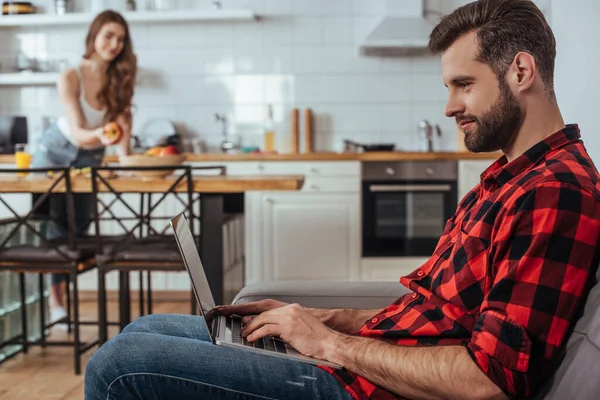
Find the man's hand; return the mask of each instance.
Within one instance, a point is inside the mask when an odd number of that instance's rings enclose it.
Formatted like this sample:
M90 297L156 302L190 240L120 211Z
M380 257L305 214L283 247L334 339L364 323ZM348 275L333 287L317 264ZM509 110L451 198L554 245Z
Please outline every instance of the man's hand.
M308 356L324 359L325 355L329 353L331 347L333 347L336 339L340 334L324 325L321 321L311 314L308 310L297 304L290 304L282 307L278 307L262 313L254 318L242 331L242 336L246 337L248 341L253 342L267 336L276 336L281 338L301 353Z
M370 317L382 311L381 309L364 310L354 309L332 309L304 308L303 309L317 319L326 326L337 331L345 333L351 333L357 331L364 323ZM240 305L220 306L208 312L206 315L207 320L211 320L218 313L222 314L226 316L235 315L243 316L242 321L242 325L247 325L250 321L263 312L289 305L287 303L271 299L266 299L261 301Z
M234 315L243 316L241 324L246 325L254 318L258 315L266 311L286 306L288 303L283 302L271 299L265 299L259 301L246 304L234 305L229 305L219 306L211 310L207 314L207 320L213 318L216 313L228 316Z

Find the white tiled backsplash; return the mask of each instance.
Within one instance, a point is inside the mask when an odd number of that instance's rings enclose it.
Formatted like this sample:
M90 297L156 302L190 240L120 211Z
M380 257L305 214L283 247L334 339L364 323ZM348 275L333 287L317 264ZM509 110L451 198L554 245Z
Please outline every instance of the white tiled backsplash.
M214 121L214 113L226 113L231 120L231 133L241 134L245 143L256 142L269 103L273 104L279 135L290 136L289 116L292 108L312 108L315 115L316 150L341 150L344 138L365 142L394 142L402 149L416 149L418 144L417 123L426 118L442 127L443 133L438 149L456 149L456 135L453 121L443 115L447 92L442 83L440 62L438 57L406 58L362 57L357 46L373 28L385 10L385 0L223 0L224 7L249 7L262 17L258 21L236 22L131 24L132 37L143 79L135 94L134 134L148 118L160 116L171 119L181 127L185 135L195 135L204 138L212 150L216 150L221 139L219 126ZM70 60L73 64L81 57L87 26L44 27L0 30L0 63L4 66L12 65L19 49L32 57ZM33 115L58 115L61 111L55 87L0 87L0 112ZM192 1L172 0L173 7L211 7L210 1ZM124 10L125 1L106 3L117 9ZM447 2L439 0L426 2L430 6L448 6Z

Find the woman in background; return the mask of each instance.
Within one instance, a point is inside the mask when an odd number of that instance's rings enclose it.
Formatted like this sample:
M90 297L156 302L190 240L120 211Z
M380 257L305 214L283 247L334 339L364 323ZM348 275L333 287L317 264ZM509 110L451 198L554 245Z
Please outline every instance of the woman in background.
M137 70L137 59L134 53L127 23L120 14L111 10L107 10L97 15L90 25L85 41L86 51L78 65L63 72L58 79L57 86L59 96L64 112L42 135L37 150L33 156L32 164L33 168L56 167L68 167L81 168L99 165L103 162L105 147L116 144L118 153L129 154L132 121L131 108ZM51 195L49 203L51 221L46 232L47 238L52 239L67 236L67 217L64 195ZM67 316L64 303L67 275L63 274L53 274L50 293L51 321L56 321ZM81 236L85 234L92 218L92 209L91 194L76 194L74 199L76 234ZM110 122L117 122L122 130L121 138L109 139L103 135L104 126Z

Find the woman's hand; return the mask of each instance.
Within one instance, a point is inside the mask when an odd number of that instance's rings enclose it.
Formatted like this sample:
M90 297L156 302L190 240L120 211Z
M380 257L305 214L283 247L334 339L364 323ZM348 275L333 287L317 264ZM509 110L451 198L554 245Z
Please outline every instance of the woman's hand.
M118 137L114 138L110 138L105 135L104 134L104 126L94 130L94 134L98 139L103 146L109 146L114 144L120 141L123 135L121 135Z

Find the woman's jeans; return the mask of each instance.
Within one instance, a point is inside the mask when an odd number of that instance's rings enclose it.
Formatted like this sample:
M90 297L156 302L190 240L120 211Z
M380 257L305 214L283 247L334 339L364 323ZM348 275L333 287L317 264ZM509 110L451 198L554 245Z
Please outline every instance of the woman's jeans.
M32 168L71 167L80 168L101 165L104 155L104 148L89 150L77 148L61 133L57 126L53 124L43 133L32 161ZM52 194L49 198L49 214L50 220L46 230L46 239L54 239L67 236L68 231L66 202L64 194ZM92 199L90 194L74 194L74 203L76 235L84 235L92 219ZM52 274L52 284L60 283L66 280L67 274Z
M212 344L207 328L201 316L154 314L137 319L125 328L122 333L105 343L92 357L88 363L85 375L85 400L167 399L310 399L351 400L350 396L334 377L320 368L300 362Z

